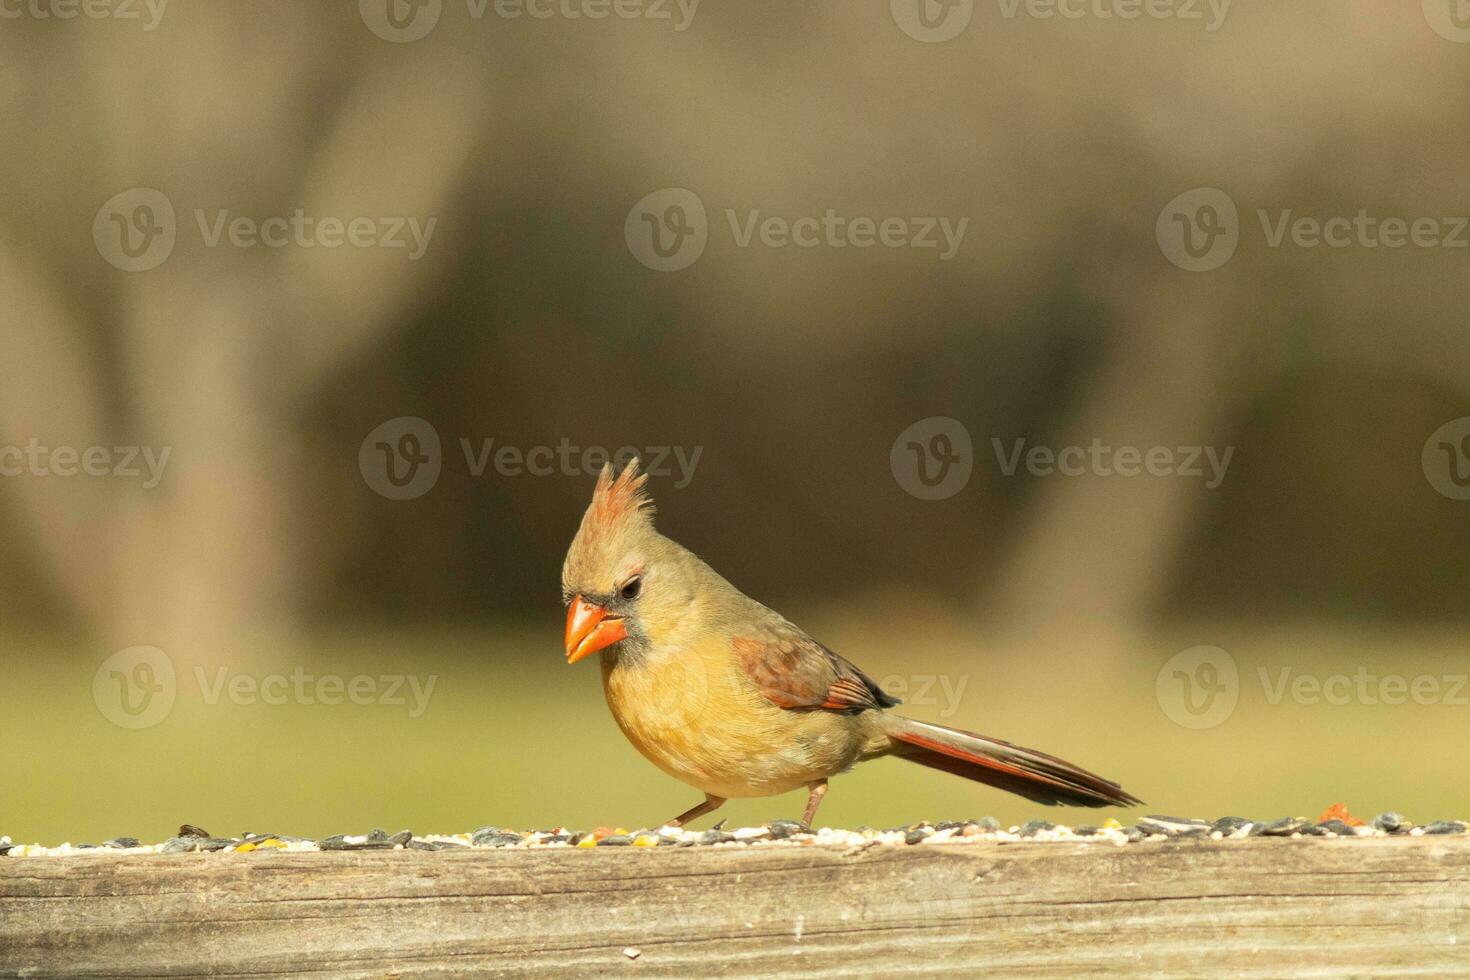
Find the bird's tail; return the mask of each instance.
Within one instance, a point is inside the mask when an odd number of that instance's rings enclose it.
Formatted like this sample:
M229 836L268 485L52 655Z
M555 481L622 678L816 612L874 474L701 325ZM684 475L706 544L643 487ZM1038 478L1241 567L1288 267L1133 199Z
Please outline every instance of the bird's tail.
M884 728L892 743L892 753L902 758L999 788L1042 804L1090 807L1127 806L1142 803L1117 784L1051 755L980 735L884 713Z

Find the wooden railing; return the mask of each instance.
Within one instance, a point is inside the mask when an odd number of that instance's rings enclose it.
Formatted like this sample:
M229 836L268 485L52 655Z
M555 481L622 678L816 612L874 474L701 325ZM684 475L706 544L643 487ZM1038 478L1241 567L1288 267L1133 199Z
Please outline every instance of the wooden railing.
M1196 976L1446 975L1470 972L1470 836L1420 838L1187 840L1138 843L1000 843L843 847L807 846L122 855L0 858L0 972L10 975L99 974L428 976L451 972L504 975L639 976L1181 975Z

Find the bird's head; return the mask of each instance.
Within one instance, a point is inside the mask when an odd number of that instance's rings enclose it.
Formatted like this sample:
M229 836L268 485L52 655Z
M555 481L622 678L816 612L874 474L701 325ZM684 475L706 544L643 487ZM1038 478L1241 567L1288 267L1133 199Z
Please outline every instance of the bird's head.
M652 519L653 505L645 489L647 474L638 474L638 462L635 458L614 478L611 463L602 467L591 501L565 559L562 575L563 600L569 608L564 639L568 664L621 642L626 646L646 643L660 618L675 614L689 599L689 590L679 567L677 548L655 530Z

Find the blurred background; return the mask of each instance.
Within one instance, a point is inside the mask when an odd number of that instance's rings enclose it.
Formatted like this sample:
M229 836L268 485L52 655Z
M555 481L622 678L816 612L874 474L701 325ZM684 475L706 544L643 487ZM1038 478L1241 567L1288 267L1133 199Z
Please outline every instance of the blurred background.
M1159 814L1272 818L1344 803L1362 818L1393 808L1420 820L1467 815L1470 347L1466 342L1470 14L1458 0L1175 4L1039 3L511 0L26 2L0 19L0 319L0 630L4 682L0 834L50 844L127 834L161 840L185 820L224 834L655 825L699 798L640 758L612 723L594 664L564 664L559 567L603 459L642 454L664 531L884 683L914 716L1033 745L1118 779ZM1085 822L1111 815L1060 811L887 759L835 781L820 818L835 827L981 816ZM737 825L800 814L800 795L733 803L719 814Z

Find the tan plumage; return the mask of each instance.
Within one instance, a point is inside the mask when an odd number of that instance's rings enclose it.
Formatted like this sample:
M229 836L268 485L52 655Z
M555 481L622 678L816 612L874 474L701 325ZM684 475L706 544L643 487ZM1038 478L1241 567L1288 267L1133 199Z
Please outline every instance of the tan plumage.
M778 614L738 591L703 561L653 528L651 505L635 460L615 479L605 466L563 568L563 595L569 606L566 642L569 662L599 651L606 698L619 727L638 750L663 771L705 792L707 801L669 822L679 824L716 808L729 798L774 795L804 786L811 791L804 820L812 820L829 778L866 759L892 754L996 786L1041 802L1089 806L1126 805L1138 802L1117 785L1054 757L974 734L902 718L885 710L898 703L852 664L821 645Z

